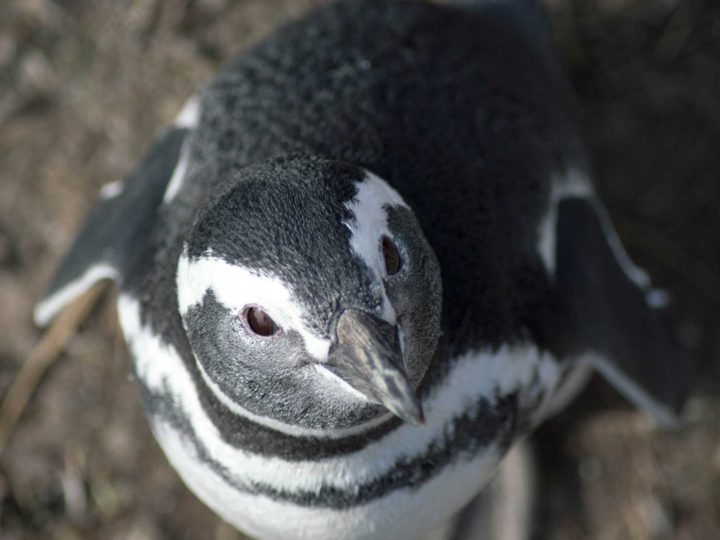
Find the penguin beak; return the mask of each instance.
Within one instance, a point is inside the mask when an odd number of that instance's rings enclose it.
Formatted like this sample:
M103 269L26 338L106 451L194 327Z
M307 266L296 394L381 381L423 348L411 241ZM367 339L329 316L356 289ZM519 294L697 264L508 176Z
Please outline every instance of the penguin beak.
M341 314L337 324L337 345L331 353L325 366L371 401L382 405L406 422L415 425L424 424L424 414L421 406L403 368L403 358L395 327L367 313L353 309L348 309Z

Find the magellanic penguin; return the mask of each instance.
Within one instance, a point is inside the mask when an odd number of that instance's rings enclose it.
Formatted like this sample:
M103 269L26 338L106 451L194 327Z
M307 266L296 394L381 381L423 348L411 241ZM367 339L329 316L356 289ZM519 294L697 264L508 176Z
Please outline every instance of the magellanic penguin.
M665 318L666 298L626 256L592 187L582 147L569 115L568 86L550 49L542 14L531 1L442 3L354 0L322 6L280 29L224 67L208 86L190 100L173 125L160 131L148 154L124 180L106 187L35 312L37 324L45 325L70 301L100 279L113 279L120 287L118 310L153 433L189 489L225 520L259 539L416 538L455 515L483 488L510 447L575 395L592 367L663 424L673 423L686 394L686 368Z

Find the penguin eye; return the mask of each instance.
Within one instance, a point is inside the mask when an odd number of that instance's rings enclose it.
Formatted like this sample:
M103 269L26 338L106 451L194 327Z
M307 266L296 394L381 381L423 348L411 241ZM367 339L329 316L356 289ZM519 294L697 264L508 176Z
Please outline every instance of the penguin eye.
M387 236L383 236L381 246L386 271L389 276L396 274L400 269L402 265L402 261L398 250L396 246Z
M244 310L243 318L246 325L254 334L264 337L269 337L278 333L279 328L272 319L267 314L265 311L258 307L249 307Z

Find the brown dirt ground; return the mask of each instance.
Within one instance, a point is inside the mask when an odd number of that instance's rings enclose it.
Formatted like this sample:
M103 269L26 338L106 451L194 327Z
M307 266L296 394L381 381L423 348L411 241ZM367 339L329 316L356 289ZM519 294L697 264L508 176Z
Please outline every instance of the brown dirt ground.
M550 0L558 46L578 95L578 116L594 162L599 188L628 251L677 300L680 334L696 368L696 388L685 428L671 434L656 431L603 382L595 381L575 405L540 430L535 439L542 482L537 538L572 539L720 538L720 408L718 397L720 366L720 150L720 6L716 0L601 0ZM102 184L121 176L148 146L155 130L172 119L186 97L210 77L220 62L268 32L272 27L319 2L315 0L135 0L131 2L64 0L4 0L0 9L0 387L1 397L39 334L30 321L31 308ZM36 538L230 539L240 537L192 497L165 461L145 423L110 300L92 316L42 382L0 461L0 536L5 539Z

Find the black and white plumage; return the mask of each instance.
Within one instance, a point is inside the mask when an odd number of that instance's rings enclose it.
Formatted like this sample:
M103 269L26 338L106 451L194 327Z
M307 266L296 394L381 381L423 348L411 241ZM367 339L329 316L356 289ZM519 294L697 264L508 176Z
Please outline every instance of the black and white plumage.
M590 185L581 147L567 112L568 91L547 44L539 16L527 2L482 2L443 6L424 3L354 0L320 8L280 30L230 64L181 113L175 124L162 132L145 160L123 181L106 188L35 314L41 325L98 279L113 278L121 284L119 312L153 430L169 459L192 490L225 519L255 536L271 538L414 538L449 519L480 491L509 447L572 397L592 365L661 421L671 422L684 397L684 366L664 322L662 295L650 289L648 278L626 257ZM253 306L268 312L280 330L272 339L254 335L245 318ZM403 263L389 276L383 258L383 237L392 240Z

